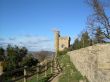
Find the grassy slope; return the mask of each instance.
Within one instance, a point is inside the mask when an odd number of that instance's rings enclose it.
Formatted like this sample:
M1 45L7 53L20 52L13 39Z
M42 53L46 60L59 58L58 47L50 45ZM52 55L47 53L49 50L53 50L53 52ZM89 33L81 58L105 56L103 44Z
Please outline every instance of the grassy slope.
M77 70L73 64L74 63L70 62L70 59L68 55L61 55L57 58L59 58L59 61L63 70L62 74L59 79L59 82L79 82L79 80L84 79L80 73L78 70L77 72Z
M47 73L47 74L46 78L44 73L43 73L39 75L38 76L38 80L37 78L37 74L33 76L30 78L29 77L27 82L45 82L49 79L47 78L51 76L51 71L50 70L52 69L49 68L46 73Z

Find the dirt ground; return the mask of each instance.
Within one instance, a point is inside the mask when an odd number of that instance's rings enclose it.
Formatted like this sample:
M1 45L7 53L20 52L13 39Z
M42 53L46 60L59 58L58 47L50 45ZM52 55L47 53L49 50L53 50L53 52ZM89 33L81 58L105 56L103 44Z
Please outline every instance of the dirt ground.
M60 77L62 73L61 73L55 77L51 82L58 82L59 78Z

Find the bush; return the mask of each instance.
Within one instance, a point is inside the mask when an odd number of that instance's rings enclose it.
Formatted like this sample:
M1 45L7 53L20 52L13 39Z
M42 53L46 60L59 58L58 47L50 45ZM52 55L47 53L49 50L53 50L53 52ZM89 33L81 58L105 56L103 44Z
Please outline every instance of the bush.
M33 57L31 56L33 55L31 55L24 57L24 59L22 61L22 66L26 66L30 67L35 66L39 63L39 61Z

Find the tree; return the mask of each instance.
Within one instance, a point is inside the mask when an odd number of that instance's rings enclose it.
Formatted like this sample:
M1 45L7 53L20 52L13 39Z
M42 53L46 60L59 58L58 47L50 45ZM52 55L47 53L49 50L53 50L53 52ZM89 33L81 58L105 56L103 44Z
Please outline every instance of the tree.
M75 50L80 48L80 42L78 38L76 38L73 44L73 49Z
M93 41L94 40L90 39L90 43L89 46L92 46L93 45Z
M6 51L1 47L0 48L0 61L4 60L5 54L4 52Z
M105 38L100 27L96 29L95 38L95 42L97 43L101 43L105 42L104 39Z
M18 63L17 62L18 65L16 66L20 66L20 64L23 59L27 54L28 50L24 47L18 48L20 47L16 46L15 45L14 50L16 54L15 54L17 58L16 60Z
M106 10L103 2L100 1L102 0L86 0L89 5L93 10L93 14L89 17L88 22L88 27L92 27L91 28L96 30L98 26L99 27L100 27L102 31L102 32L107 39L110 39L110 17L107 13L106 11L107 9ZM110 1L108 0L109 2L110 4Z
M23 48L19 49L19 54L21 59L22 58L26 56L28 51L26 48L27 47L21 47Z
M8 45L7 50L6 48L7 54L6 58L7 66L7 70L11 70L21 66L22 60L27 54L27 49L24 47L19 48L18 46L14 46Z
M81 48L85 47L90 46L90 38L87 31L83 33L82 34L80 44L81 44Z
M28 56L24 57L22 62L22 66L28 66L29 67L36 66L39 62L37 59L32 56L32 54L28 54Z
M17 67L17 63L19 63L15 60L17 60L17 55L15 51L14 47L13 47L10 45L8 45L7 50L7 60L6 58L7 66L7 70L11 70L16 68Z

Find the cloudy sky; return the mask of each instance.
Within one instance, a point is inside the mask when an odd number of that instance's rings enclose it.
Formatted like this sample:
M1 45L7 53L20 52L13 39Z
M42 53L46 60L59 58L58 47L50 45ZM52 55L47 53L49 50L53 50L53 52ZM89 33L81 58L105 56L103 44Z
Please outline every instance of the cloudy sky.
M52 47L52 42L48 37L38 36L24 35L26 36L14 37L4 38L0 38L0 46L4 46L2 47L6 48L8 44L15 45L17 45L21 47L24 46L28 48L30 50L28 51L33 51L46 50L53 51L53 47L52 49L53 45Z
M52 30L53 28L57 28L61 31L61 35L66 36L64 35L68 35L70 36L72 40L71 43L73 42L74 37L76 37L78 33L79 34L81 30L86 27L86 23L87 17L88 16L91 14L91 9L85 4L84 0L0 0L0 46L2 46L6 47L8 43L9 44L23 46L27 47L28 49L33 51L40 50L54 50L54 40L53 35L54 37Z

